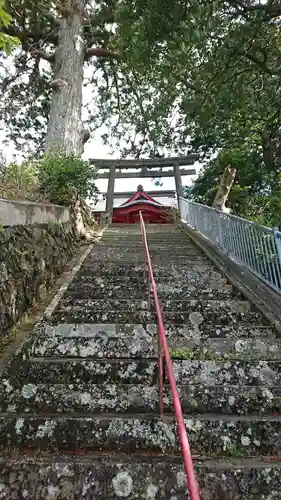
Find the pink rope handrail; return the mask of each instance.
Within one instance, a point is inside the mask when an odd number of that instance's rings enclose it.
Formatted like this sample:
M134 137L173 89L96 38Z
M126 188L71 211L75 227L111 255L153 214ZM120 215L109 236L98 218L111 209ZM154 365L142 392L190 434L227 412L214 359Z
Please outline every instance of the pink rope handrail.
M191 452L184 421L183 413L178 393L171 359L160 305L158 295L156 282L154 276L149 249L147 239L145 226L141 211L139 212L140 218L141 230L144 247L144 262L148 264L149 288L151 286L153 294L158 326L159 352L159 387L160 411L161 417L163 414L163 375L162 352L163 351L167 369L167 373L172 395L175 417L178 427L181 447L189 492L190 500L200 500L199 490L194 468Z

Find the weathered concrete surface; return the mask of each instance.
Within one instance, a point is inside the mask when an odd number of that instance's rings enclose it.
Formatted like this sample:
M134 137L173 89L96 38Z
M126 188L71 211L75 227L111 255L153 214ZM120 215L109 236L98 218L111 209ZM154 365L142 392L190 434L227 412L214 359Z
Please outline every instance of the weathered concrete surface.
M39 224L54 223L60 224L70 222L70 213L68 207L50 204L36 203L29 201L19 201L3 199L0 199L0 221L3 226L10 226Z
M141 416L124 417L101 416L97 417L89 416L43 416L21 415L14 416L0 416L0 449L16 446L20 448L66 450L107 450L132 451L141 450L167 454L180 451L176 426L172 419L157 420L157 418ZM281 417L239 417L223 415L219 417L205 414L185 420L187 431L192 444L194 454L214 456L227 456L278 455L281 451Z
M101 413L155 413L159 411L158 398L158 389L156 385L151 386L138 384L96 384L92 385L80 383L71 384L31 383L27 380L22 386L13 388L11 379L4 379L0 392L0 411L10 413L44 413L49 412L53 414L70 413L86 414ZM254 414L262 416L281 413L281 390L279 386L275 387L232 385L181 385L177 384L178 390L183 410L187 416L194 413L210 413L234 415L249 415ZM173 408L170 389L167 382L164 393L165 413L173 416Z
M100 326L98 331L93 328L90 336L84 331L82 336L71 336L73 337L58 335L51 333L30 338L25 344L24 351L28 356L55 357L108 358L146 358L155 357L157 352L157 336L152 337L141 325L124 325L124 329L112 326L111 333L108 328L103 329L109 333L107 337Z
M157 366L156 361L141 359L100 359L96 360L74 359L56 359L50 360L43 358L36 358L35 359L23 361L21 357L8 366L3 374L3 378L7 378L12 386L21 386L23 381L27 381L33 383L57 383L66 384L87 383L91 384L102 383L145 384L152 385L157 383Z
M176 379L180 384L185 384L189 383L196 384L204 384L206 387L225 384L246 385L260 385L266 387L280 384L281 368L281 361L233 360L229 359L224 361L218 361L214 359L208 360L178 360L173 362L173 366Z
M40 332L40 337L35 335L26 341L23 352L25 356L49 357L114 358L125 358L154 357L158 355L157 332L153 325L149 325L145 328L141 327L134 332L134 326L126 325L118 325L119 336L117 337L113 326L112 336L106 336L106 327L104 336L101 324L96 332L94 323L92 332L88 325L87 331L83 331L83 325L76 325L82 327L68 332L62 328L72 326L64 323L58 327L49 327L48 333ZM270 344L267 336L255 339L217 339L211 338L205 339L191 330L185 335L184 329L179 326L175 329L174 324L170 330L168 324L166 330L173 359L212 360L219 361L234 360L280 360L281 350L281 343L276 341ZM253 334L259 333L253 330ZM259 334L265 334L262 330ZM62 334L66 331L65 336Z
M248 302L230 301L219 301L183 300L181 301L161 301L164 318L168 323L181 323L199 326L212 325L213 328L219 325L245 325L249 324L256 325L267 325L265 320L258 312L250 311ZM155 316L153 313L147 313L148 302L144 300L108 299L104 300L96 299L75 299L66 295L61 301L53 317L61 317L61 322L75 323L88 322L107 322L134 323L133 317L140 317L140 323L147 321Z
M71 413L75 412L80 414L89 412L94 413L106 413L110 412L121 413L154 413L158 411L158 390L156 386L125 384L104 384L100 385L74 384L67 385L59 384L54 385L46 384L26 383L21 387L11 390L11 385L10 381L4 379L2 387L0 389L0 411L12 413Z
M181 240L177 242L176 240L165 241L161 240L153 243L148 242L149 248L151 252L172 252L176 250L177 252L185 254L187 251L191 253L198 253L198 249L196 245L192 245L186 244L186 242ZM110 249L114 249L118 252L129 252L134 250L143 253L143 244L141 240L132 241L128 241L128 237L122 241L116 241L115 243L111 241L105 242L104 239L98 243L97 247L97 251L102 250Z
M115 500L119 498L154 500L161 498L168 500L183 500L187 498L185 476L180 460L164 459L157 457L122 457L107 456L99 458L94 456L83 455L78 458L69 456L63 456L56 459L48 458L30 458L25 461L20 458L0 459L0 481L2 498L8 500L82 500ZM242 459L238 460L226 461L216 460L215 464L211 460L195 461L196 471L200 487L200 500L259 500L280 500L280 480L281 474L280 465L264 460Z
M154 275L158 278L167 278L182 279L186 278L189 281L197 278L197 282L204 278L202 277L212 276L215 281L218 274L215 267L205 263L200 262L196 262L196 266L192 264L192 269L188 266L184 267L178 263L170 262L172 261L166 262L162 264L154 264ZM96 276L108 276L109 278L113 276L144 277L144 267L143 263L136 264L128 261L121 263L108 261L110 262L94 262L90 265L86 267L82 267L80 275L88 276L91 279Z
M140 298L146 300L148 293L148 284L146 278L139 278L131 279L126 277L124 278L111 279L101 278L86 279L80 276L72 282L65 295L66 297L74 295L78 298L103 298L136 299ZM160 298L186 299L191 299L218 300L229 299L237 296L233 291L231 286L218 283L212 284L206 284L205 288L199 289L194 286L185 282L179 282L175 283L174 280L164 280L157 283L158 289L158 294Z
M93 257L96 252L102 251L103 252L109 251L112 252L113 250L119 253L126 253L134 251L138 253L143 253L143 244L140 239L132 241L127 238L122 241L108 241L108 242L103 239L99 241L96 250L92 254ZM163 241L162 239L151 243L148 241L148 245L151 252L158 252L162 253L175 251L179 253L183 252L184 255L188 251L192 254L198 253L197 245L190 245L183 241L172 240L168 241Z
M102 357L102 353L110 357L121 357L134 358L138 356L146 357L157 355L155 347L157 336L157 325L153 324L140 325L120 324L95 324L91 323L75 324L64 323L56 325L51 325L47 323L41 323L33 330L33 334L27 338L22 348L22 356L39 356L54 355L62 357L67 356L82 357L91 354L86 352L83 346L85 342L89 343L97 357ZM238 331L234 328L219 332L221 336L215 338L202 336L199 330L183 325L166 324L166 333L173 358L188 359L217 360L238 359L265 359L280 360L281 342L276 340L273 331L267 327L253 328L241 327Z
M96 253L91 259L89 259L85 265L85 267L92 267L93 264L100 262L105 263L109 262L114 263L124 263L129 262L134 263L137 265L143 264L144 260L143 252L138 254L133 251L131 253L123 254L119 254L116 252L112 252L112 254L108 254ZM199 255L179 255L174 256L173 261L177 264L183 266L188 266L195 262L199 265L206 266L208 262L203 256ZM157 255L156 254L151 256L154 264L159 265L165 265L167 261L167 254L165 253Z
M181 346L191 349L195 356L195 358L198 352L198 357L204 358L205 357L216 359L224 358L227 359L231 358L248 359L258 359L269 360L271 359L280 360L281 356L281 341L275 339L272 332L268 329L252 329L252 333L251 338L247 338L239 337L239 339L231 338L204 338L200 337L196 339L184 340L181 341ZM175 347L176 345L171 338L170 346Z

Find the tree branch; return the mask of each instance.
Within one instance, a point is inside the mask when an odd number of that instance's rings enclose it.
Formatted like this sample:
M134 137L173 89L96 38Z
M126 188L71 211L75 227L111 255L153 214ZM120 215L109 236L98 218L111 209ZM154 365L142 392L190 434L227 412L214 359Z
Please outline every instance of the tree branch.
M259 68L263 70L263 72L268 74L272 76L278 74L280 74L281 70L280 66L279 68L270 69L267 65L266 65L264 61L262 61L252 54L245 51L238 51L237 54L248 59L258 66Z
M87 48L85 52L85 60L87 60L94 56L99 57L105 57L118 60L121 59L121 55L119 53L105 49L106 48L90 47L92 48Z
M1 30L4 34L17 37L22 43L25 43L29 41L27 40L32 40L34 42L39 42L43 40L47 40L52 43L57 44L58 39L57 35L53 30L48 33L36 32L35 30L34 32L23 29L16 28L16 27L11 25L7 27L2 27Z
M116 22L116 20L112 12L113 11L108 11L107 15L104 14L103 17L98 15L86 15L84 19L84 27L91 26L91 27L96 26L100 26L106 24L112 24Z
M82 140L83 146L90 138L90 134L89 130L85 129L84 129L82 133Z
M54 62L55 58L55 53L48 53L43 50L39 49L32 49L31 48L30 53L32 56L40 58L50 62Z

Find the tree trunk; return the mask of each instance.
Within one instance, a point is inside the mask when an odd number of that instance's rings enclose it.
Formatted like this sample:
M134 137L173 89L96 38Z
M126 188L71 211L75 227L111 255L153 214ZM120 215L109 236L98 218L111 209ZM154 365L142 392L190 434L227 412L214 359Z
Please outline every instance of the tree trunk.
M57 49L55 55L53 80L51 85L52 89L52 96L49 119L45 151L48 153L54 152L60 152L73 153L79 155L83 152L82 100L83 75L84 53L83 26L84 1L83 0L71 0L68 5L71 4L61 21L59 31Z
M262 140L263 159L266 168L269 173L273 171L274 171L274 162L273 145L269 134L267 130L265 129L261 132Z
M271 191L272 196L276 193L278 196L280 192L280 178L279 167L278 162L275 161L275 157L277 156L272 138L268 131L265 128L261 133L262 139L262 143L263 159L270 183Z
M220 182L217 193L212 206L218 210L225 213L229 213L230 209L225 206L227 200L236 175L236 169L229 166L225 168L225 169L221 177Z

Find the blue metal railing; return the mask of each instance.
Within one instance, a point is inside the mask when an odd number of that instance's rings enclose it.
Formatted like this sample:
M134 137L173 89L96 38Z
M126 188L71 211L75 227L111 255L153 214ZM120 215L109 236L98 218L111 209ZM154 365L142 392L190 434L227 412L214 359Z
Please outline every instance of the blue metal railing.
M181 198L180 201L180 212L182 221L195 229L210 241L218 246L232 258L236 261L242 263L262 280L278 292L281 293L281 232L276 228L272 229L230 214L223 213L213 208Z

